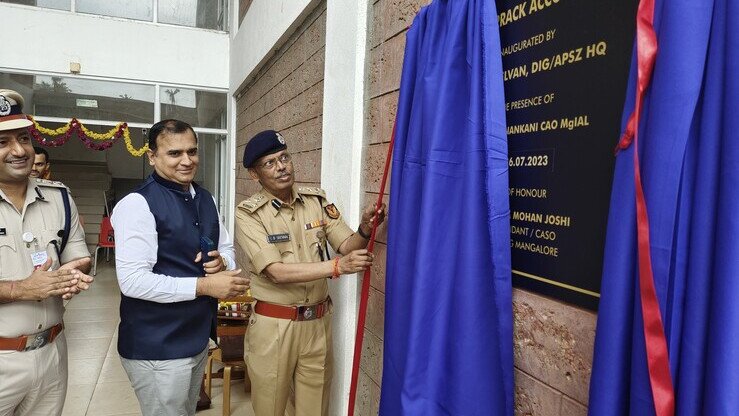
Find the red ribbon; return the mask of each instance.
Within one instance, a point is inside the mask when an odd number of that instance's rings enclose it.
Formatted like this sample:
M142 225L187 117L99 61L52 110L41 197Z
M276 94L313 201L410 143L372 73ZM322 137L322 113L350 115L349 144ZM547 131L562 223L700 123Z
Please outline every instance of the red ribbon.
M638 70L635 109L628 121L626 129L616 149L628 149L633 137L634 151L634 172L635 180L640 293L649 374L656 416L674 416L675 403L674 393L669 364L669 357L659 303L656 293L650 252L649 221L640 170L638 146L638 128L643 96L650 83L658 49L657 40L653 25L654 11L654 0L641 0L637 14L637 62Z
M354 416L354 412L360 363L367 306L370 285L371 269L368 268L364 271L358 316L358 321L355 342L348 408L348 416ZM380 189L375 209L375 212L381 208L385 192L385 188L391 162L396 128L397 118L391 136ZM377 229L378 225L376 221L372 225L372 229L367 248L368 252L373 252Z

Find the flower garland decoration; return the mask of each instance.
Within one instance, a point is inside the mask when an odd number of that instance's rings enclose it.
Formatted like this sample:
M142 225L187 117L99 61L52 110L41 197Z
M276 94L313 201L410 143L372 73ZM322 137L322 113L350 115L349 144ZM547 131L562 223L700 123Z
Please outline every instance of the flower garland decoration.
M103 151L109 149L118 139L123 138L128 152L135 157L140 157L149 149L147 143L140 149L134 148L130 136L130 130L125 122L119 123L106 133L97 133L92 131L87 128L74 117L65 125L55 129L46 128L40 125L30 114L27 119L32 120L33 124L29 129L30 133L39 144L49 147L58 147L66 144L74 133L84 143L86 147L92 150ZM50 139L43 136L44 135L59 138Z

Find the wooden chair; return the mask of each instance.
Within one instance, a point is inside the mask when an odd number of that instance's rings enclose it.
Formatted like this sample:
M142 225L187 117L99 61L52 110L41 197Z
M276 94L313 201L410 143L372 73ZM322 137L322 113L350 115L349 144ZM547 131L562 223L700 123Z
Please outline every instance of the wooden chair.
M213 371L212 369L214 361L223 365L223 416L230 416L230 388L233 371L236 368L241 368L244 372L245 391L250 391L250 381L246 369L246 364L242 353L235 357L233 352L225 351L220 347L211 351L206 363L205 389L209 397L211 397ZM218 321L217 334L224 348L230 345L238 344L240 342L242 346L251 310L247 310L247 317L236 317L222 316L219 311ZM230 298L223 301L252 303L253 299L249 297ZM229 340L228 344L224 340Z

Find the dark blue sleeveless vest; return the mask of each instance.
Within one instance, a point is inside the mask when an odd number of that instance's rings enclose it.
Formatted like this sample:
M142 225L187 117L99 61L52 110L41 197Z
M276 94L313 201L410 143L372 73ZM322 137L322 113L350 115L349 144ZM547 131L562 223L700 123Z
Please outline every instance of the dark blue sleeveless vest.
M175 359L195 356L206 348L209 336L215 339L217 300L208 296L200 296L193 300L173 303L160 303L128 297L122 294L120 309L121 322L119 328L118 349L121 356L128 359L149 360ZM193 183L196 195L193 199L189 191L183 191L181 185L165 180L155 172L135 191L145 198L155 219L158 239L157 261L153 268L154 273L175 277L192 277L205 276L202 264L193 261L200 248L200 236L208 236L216 245L219 240L219 217L212 196L208 191Z

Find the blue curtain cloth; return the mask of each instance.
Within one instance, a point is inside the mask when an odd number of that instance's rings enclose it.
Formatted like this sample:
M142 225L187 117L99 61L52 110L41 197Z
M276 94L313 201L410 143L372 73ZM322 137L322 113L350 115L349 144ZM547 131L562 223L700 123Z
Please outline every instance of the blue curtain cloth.
M739 181L739 2L726 0L675 0L656 2L655 23L659 47L652 84L645 97L639 139L642 174L650 223L651 247L655 281L668 344L671 372L675 388L677 415L739 415L739 246ZM638 287L633 152L633 146L618 154L609 217L601 298L590 392L589 414L598 416L619 415L651 415L655 414L648 374ZM632 63L629 95L624 113L626 118L633 111L636 69Z
M512 319L507 150L501 54L495 7L493 0L437 0L421 10L408 32L400 91L392 171L386 286L384 361L380 415L408 415L513 415Z

